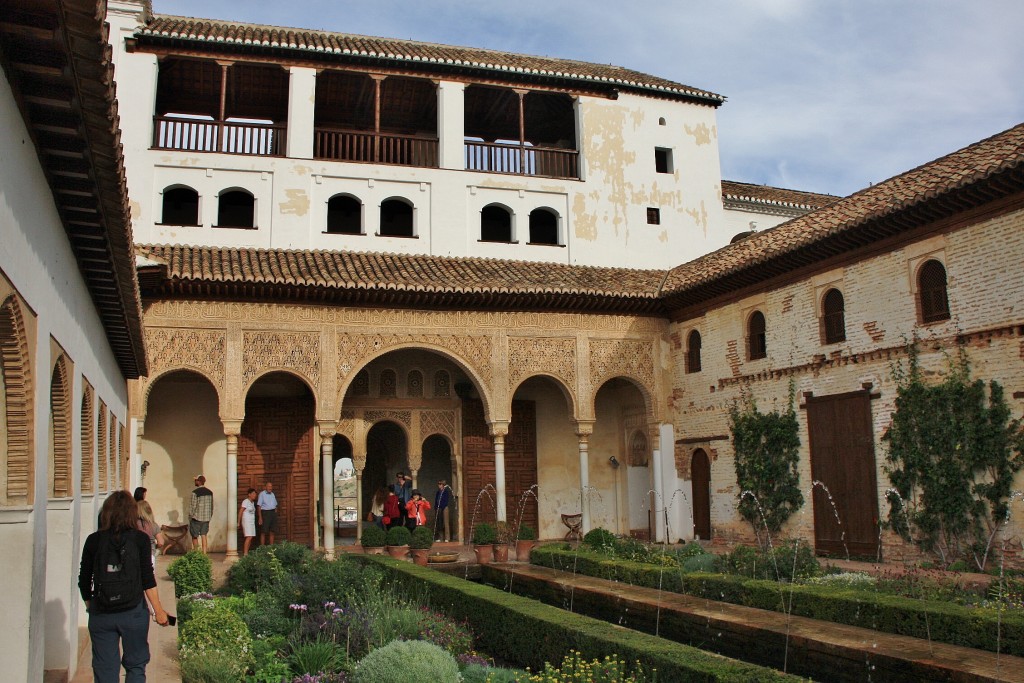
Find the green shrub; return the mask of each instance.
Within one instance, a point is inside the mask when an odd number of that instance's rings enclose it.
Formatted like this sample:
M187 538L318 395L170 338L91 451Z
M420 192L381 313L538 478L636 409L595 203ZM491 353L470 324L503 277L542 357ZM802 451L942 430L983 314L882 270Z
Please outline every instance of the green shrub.
M282 636L274 636L254 639L252 653L253 660L252 669L254 673L246 678L246 683L279 683L283 680L291 679L291 670L282 652L287 645L287 640Z
M516 683L529 680L527 672L520 670L488 666L483 664L474 663L462 667L462 683Z
M215 605L213 595L209 593L198 593L184 596L177 600L177 622L180 629L192 616L196 611L214 608Z
M442 648L454 656L467 655L472 652L473 642L473 636L467 627L458 624L453 620L441 613L423 607L418 610L418 620L417 624L418 638L432 643Z
M709 553L693 555L685 559L682 564L682 571L689 573L698 572L709 573L713 573L717 571L719 562L717 557Z
M288 596L279 594L275 591L265 590L254 594L246 594L246 598L251 596L251 601L245 601L239 614L255 638L268 638L288 636L294 628L295 622L287 606L295 599L288 600Z
M260 546L241 558L228 569L226 586L230 591L238 593L245 591L252 592L257 592L286 577L287 573L283 564L277 556L276 551L277 546Z
M599 552L609 552L614 553L616 545L616 538L612 532L602 528L595 528L585 534L583 538L583 544Z
M387 543L387 533L382 529L375 525L363 528L361 536L361 545L364 547L384 547Z
M676 551L675 554L680 563L685 560L695 556L707 555L710 554L700 543L694 542L687 543L683 548Z
M536 540L536 531L532 527L525 523L521 523L518 530L517 535L517 540Z
M579 652L572 651L562 659L562 664L558 668L547 662L543 671L531 677L531 680L541 683L560 683L564 681L586 680L590 683L646 683L648 678L642 666L637 665L632 672L626 662L615 655L605 656L603 660L597 659L586 661L581 657Z
M639 661L646 668L656 670L660 680L760 682L797 680L791 676L766 668L734 661L695 648L614 625L492 588L411 564L376 556L358 556L359 561L384 567L390 578L407 594L426 592L431 605L454 619L466 621L472 629L479 647L506 662L541 670L547 661L560 661L567 649L574 648L587 658L600 658L617 654L629 661Z
M779 578L790 581L804 579L815 576L821 573L821 568L810 543L801 543L797 541L789 541L774 548L772 552L777 568Z
M416 527L412 532L409 544L411 549L428 549L432 547L433 543L433 534L430 527L421 525Z
M241 678L237 663L226 653L212 651L201 653L195 653L188 655L182 655L179 662L182 683L236 683Z
M236 665L238 675L243 674L248 668L251 661L252 639L250 632L240 617L227 608L215 603L214 608L200 611L193 614L191 619L179 629L179 648L182 659L218 652L228 657Z
M473 530L472 537L473 544L478 545L486 545L493 544L496 539L496 531L493 525L483 522L476 525Z
M354 683L408 683L408 681L459 681L458 664L453 656L434 644L423 641L394 641L372 652L362 659L356 667L353 678Z
M350 595L358 592L376 589L382 579L380 573L373 568L363 567L351 561L348 556L332 560L322 557L317 557L305 565L297 577L298 595L294 601L311 606L321 606L327 602L344 603Z
M842 572L840 573L833 573L809 578L808 583L814 585L823 585L848 588L870 588L876 585L876 577L860 572Z
M346 665L346 658L344 648L340 645L327 639L319 639L312 641L298 643L294 645L288 659L289 667L294 675L329 673L337 673L343 671Z
M175 597L179 598L186 595L204 592L211 592L213 588L212 575L212 564L210 558L199 550L192 550L173 562L168 568L168 572L175 584Z
M398 526L388 530L387 535L387 546L408 546L411 539L411 534L408 528L402 526Z
M299 572L305 564L312 560L316 555L310 548L305 545L293 542L284 542L269 546L260 546L272 551L279 561L286 572L293 573Z

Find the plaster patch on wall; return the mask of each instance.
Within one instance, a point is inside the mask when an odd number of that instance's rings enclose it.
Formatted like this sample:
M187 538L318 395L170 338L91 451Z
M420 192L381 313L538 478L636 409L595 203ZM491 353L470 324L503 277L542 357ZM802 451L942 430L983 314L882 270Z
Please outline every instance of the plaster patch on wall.
M184 167L189 166L194 167L199 165L200 158L196 157L189 157L178 160L178 165Z
M609 221L617 235L620 226L625 227L627 219L626 212L628 190L624 175L626 169L635 163L636 152L627 152L623 138L627 112L620 104L595 104L584 109L585 115L583 129L587 131L584 154L594 182L605 189L601 194L602 203L613 207ZM576 203L574 207L574 219L579 234L579 221L583 216ZM597 237L597 221L593 221L591 240Z
M284 192L288 199L280 203L279 207L282 214L293 214L299 216L304 216L309 212L310 204L309 198L305 190L301 189L286 189Z
M660 242L664 243L668 243L669 238L667 230L662 230L660 234L659 232L658 238Z
M141 214L141 204L138 202L130 199L129 204L130 214L131 220L135 220L139 218Z
M638 109L631 112L630 117L632 120L634 130L638 129L644 121L646 117L645 111L641 109Z
M695 143L698 145L702 145L711 144L712 138L712 130L705 123L701 123L696 126L692 127L687 124L684 128L687 134L694 138Z
M704 201L702 200L699 206L691 209L687 207L686 212L701 229L703 234L707 237L708 231L708 213Z
M300 176L304 176L311 173L313 168L305 165L296 165L292 168L296 174Z
M577 239L581 239L589 241L594 241L597 237L597 218L595 214L587 210L586 202L586 198L584 194L580 193L575 195L572 208L574 232Z

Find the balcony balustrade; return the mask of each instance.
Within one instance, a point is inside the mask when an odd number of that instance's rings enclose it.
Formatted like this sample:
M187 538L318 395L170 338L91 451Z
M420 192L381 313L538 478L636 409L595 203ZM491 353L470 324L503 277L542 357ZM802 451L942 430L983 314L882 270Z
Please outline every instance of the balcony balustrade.
M287 125L243 122L227 122L156 116L154 120L153 148L160 149L265 156L284 156Z
M465 170L574 179L579 179L578 152L574 150L528 146L521 146L517 144L490 143L466 140L465 145Z
M316 128L314 135L314 157L320 159L366 163L375 163L434 168L438 167L438 138L324 128Z

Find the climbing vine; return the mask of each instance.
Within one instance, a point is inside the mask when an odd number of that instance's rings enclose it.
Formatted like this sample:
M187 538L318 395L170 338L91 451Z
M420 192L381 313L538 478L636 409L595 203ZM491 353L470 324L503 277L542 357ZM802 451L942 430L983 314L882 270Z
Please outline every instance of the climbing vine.
M804 499L799 487L798 463L800 442L795 407L795 386L791 381L789 389L788 406L785 411L760 412L752 398L734 404L730 410L730 423L735 455L734 459L737 481L740 488L738 510L742 517L749 522L760 545L766 547L770 535L778 532L791 515L803 505Z
M980 571L985 569L997 534L1006 521L1013 479L1024 463L1024 434L1020 420L1012 420L1000 383L972 380L968 356L962 343L947 361L947 370L940 383L926 383L920 366L918 342L915 338L908 346L908 361L893 366L892 374L898 388L891 426L882 439L888 446L886 470L894 491L886 493L889 504L888 526L903 538L934 554L946 566L968 558Z

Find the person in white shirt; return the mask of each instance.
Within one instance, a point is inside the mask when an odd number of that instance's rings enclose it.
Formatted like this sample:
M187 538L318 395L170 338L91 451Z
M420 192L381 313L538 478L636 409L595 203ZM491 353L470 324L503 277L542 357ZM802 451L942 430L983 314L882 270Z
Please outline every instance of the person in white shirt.
M257 492L255 488L248 488L247 497L242 501L239 513L239 528L243 530L244 542L242 555L246 556L250 549L253 540L256 534L256 494Z
M257 518L260 528L260 545L266 545L268 535L270 544L274 544L277 521L277 514L278 502L273 491L273 484L269 480L265 485L265 489L259 493L257 504Z

